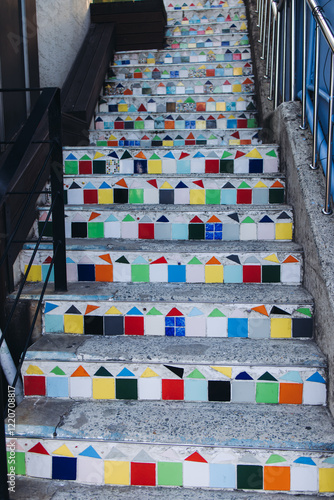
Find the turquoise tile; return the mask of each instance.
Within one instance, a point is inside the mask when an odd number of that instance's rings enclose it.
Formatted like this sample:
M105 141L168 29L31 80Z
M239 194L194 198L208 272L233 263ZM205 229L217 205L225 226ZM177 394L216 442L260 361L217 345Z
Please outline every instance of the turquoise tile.
M47 313L44 317L45 331L47 333L51 333L64 332L64 316L62 315L47 315Z
M236 204L237 197L237 193L236 189L222 189L221 194L221 204L231 205Z
M236 466L233 464L210 464L210 487L217 488L227 488L236 489Z
M186 401L208 401L208 385L206 380L186 379L184 387L185 392L184 399Z
M68 377L64 376L60 376L56 377L47 377L47 396L50 397L60 397L60 398L69 396L68 381Z
M225 265L224 268L224 283L242 283L243 281L242 265Z
M188 240L188 224L179 224L175 223L177 224L172 224L172 239L177 240Z
M249 338L270 338L270 318L250 318L248 324L249 333L248 334Z

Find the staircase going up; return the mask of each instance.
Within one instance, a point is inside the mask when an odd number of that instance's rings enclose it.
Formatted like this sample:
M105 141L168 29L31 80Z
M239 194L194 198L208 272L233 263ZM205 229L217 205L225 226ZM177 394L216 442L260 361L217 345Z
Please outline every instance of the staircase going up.
M333 423L326 407L326 359L313 340L313 299L303 287L303 249L293 241L293 207L286 205L285 178L279 167L278 145L261 144L255 102L255 88L245 9L241 0L208 0L205 5L186 2L181 7L173 0L168 8L165 50L116 52L97 110L89 147L64 148L68 294L47 292L43 320L43 335L28 351L22 370L26 398L17 408L15 436L7 436L16 443L16 473L33 477L73 481L87 485L104 485L112 493L114 485L128 487L128 495L141 495L138 486L186 488L334 495ZM34 299L49 268L51 246L43 243L29 275L30 287L24 299ZM32 253L31 245L26 244L18 262L22 273ZM42 205L34 229L36 234L47 213Z

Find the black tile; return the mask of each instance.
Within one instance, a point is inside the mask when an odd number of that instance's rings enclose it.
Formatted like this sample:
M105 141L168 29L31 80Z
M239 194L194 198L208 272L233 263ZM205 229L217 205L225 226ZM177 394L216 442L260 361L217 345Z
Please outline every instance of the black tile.
M230 401L231 399L231 385L229 381L211 380L212 381L208 381L208 400L211 401L221 401L221 402L225 401Z
M123 335L124 333L124 317L122 316L105 316L104 319L104 334L109 336L112 335Z
M94 335L103 335L103 317L101 316L90 316L86 315L88 316L84 316L84 332L85 334Z
M303 337L308 338L312 338L313 334L313 319L311 318L293 318L292 321L292 337L295 338L299 338Z
M159 203L162 204L174 204L174 190L167 189L165 190L160 190L159 193Z
M128 189L124 189L114 188L114 203L117 203L124 204L128 203Z
M87 223L85 222L73 222L71 225L71 234L72 238L86 238L87 236Z

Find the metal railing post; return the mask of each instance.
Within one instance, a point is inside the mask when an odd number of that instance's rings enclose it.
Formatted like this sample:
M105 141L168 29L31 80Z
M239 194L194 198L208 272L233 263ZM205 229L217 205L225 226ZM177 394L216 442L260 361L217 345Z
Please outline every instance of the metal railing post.
M58 89L50 106L48 114L49 122L49 135L53 147L51 155L51 190L52 202L55 201L52 213L53 249L55 258L54 265L54 282L56 291L67 291L66 260L66 253L64 213L63 171L62 150L62 143L60 93L60 90Z
M261 57L260 57L263 61L265 57L266 38L267 21L268 9L268 1L266 0L264 0L265 7L264 8L264 19L263 34L263 38L262 42L263 44ZM269 39L268 42L266 43L269 43Z
M285 1L284 8L283 29L283 53L282 74L282 101L285 102L286 98L286 59L287 31L287 4Z
M334 51L331 55L330 79L329 100L328 123L328 146L327 155L326 178L326 187L325 202L325 206L322 210L323 214L328 215L332 214L332 210L330 205L331 187L331 176L332 158L333 124L332 120L333 114L334 87Z
M312 162L309 167L314 170L318 168L317 161L317 155L318 117L318 105L319 83L319 41L320 29L318 24L316 21L315 36L315 57L314 80L314 99L313 122L313 135L312 158Z
M268 78L269 76L269 70L270 50L271 31L272 17L272 5L271 0L269 0L269 10L268 27L267 46L266 66L266 69L264 78Z
M275 80L274 101L274 109L276 109L278 105L279 82L279 73L280 45L280 25L281 15L280 11L277 12L276 33L276 52L275 73Z
M265 7L264 7L266 0L262 0L261 4L260 21L260 36L258 42L261 43L262 43L263 39L263 29L264 15L264 11Z
M302 116L300 128L304 131L307 127L306 118L306 54L307 50L306 43L307 36L306 35L306 0L304 0L303 3L303 45L302 68Z
M262 6L263 0L259 0L258 5L258 18L257 27L260 27L261 22L261 18Z
M272 39L271 58L270 79L270 91L269 95L268 100L272 100L273 98L273 88L274 70L275 50L276 27L276 17L274 14L273 22Z
M295 47L296 39L295 26L296 4L296 0L291 0L291 57L291 67L290 74L291 78L290 83L290 98L292 101L295 100L295 65L296 67L295 60L295 56L296 52Z

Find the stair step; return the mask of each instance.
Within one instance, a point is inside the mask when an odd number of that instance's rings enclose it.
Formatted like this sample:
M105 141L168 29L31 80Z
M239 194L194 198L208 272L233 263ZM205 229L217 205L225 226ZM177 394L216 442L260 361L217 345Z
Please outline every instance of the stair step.
M188 130L209 130L214 132L222 130L229 131L242 131L246 129L259 130L257 119L257 113L252 112L232 113L214 113L210 114L206 113L193 115L181 116L177 114L153 114L142 118L139 113L100 113L96 113L94 127L97 130L144 130L150 133L149 135L163 132L167 133L171 130L187 131Z
M251 61L251 52L249 47L211 47L209 48L193 48L191 51L183 49L177 52L169 49L145 51L138 51L116 52L114 56L114 64L125 65L130 64L135 65L139 63L142 64L154 65L159 64L176 64L204 62L221 62L244 61Z
M217 339L188 339L160 337L158 343L154 337L136 337L115 336L99 337L89 336L53 335L43 335L28 351L22 368L25 396L35 396L95 399L185 401L238 403L326 405L325 358L311 341L300 342L296 341L285 342L273 340L268 344L267 340ZM174 326L167 327L174 332L185 327L175 327L175 318L169 317ZM185 318L177 316L178 320L182 319L185 326ZM194 316L193 326L199 320ZM132 317L133 322L142 318Z
M231 22L229 21L219 22L214 16L210 21L202 25L193 23L186 23L183 18L181 22L175 19L173 24L171 23L165 27L165 33L167 37L172 37L200 35L204 35L209 36L218 34L222 34L226 35L231 34L248 34L247 30L247 26L244 20Z
M184 36L170 37L166 36L165 41L165 46L164 50L171 50L203 48L238 47L249 47L249 39L247 34L243 33L217 34L216 33L212 35L199 35L195 34L190 36Z
M239 241L237 254L234 242L224 242L224 246L214 241L210 242L210 252L203 252L202 242L188 241L186 247L182 241L175 241L167 251L164 243L159 241L105 239L103 244L98 240L90 240L83 247L81 239L67 244L67 267L68 281L126 282L193 283L245 283L300 284L302 277L302 255L300 247L296 243L275 241L275 242ZM28 281L43 281L50 266L52 245L44 243L40 245L28 277ZM24 273L31 256L33 246L27 243L19 256L20 271ZM53 273L51 273L51 283L53 279Z
M98 335L108 335L113 332L120 335L128 335L130 330L125 329L125 318L135 312L142 318L140 324L130 331L133 335L166 336L166 316L175 308L181 313L181 317L185 318L185 337L192 336L194 324L198 335L209 337L222 337L233 338L240 334L240 327L242 322L242 336L254 339L273 339L277 338L296 339L311 338L313 333L313 299L302 287L281 285L273 290L272 286L264 284L260 285L253 284L250 290L248 284L227 284L223 287L218 284L187 284L188 296L184 292L184 285L152 283L148 286L142 283L110 283L92 282L88 284L69 282L68 293L53 292L52 285L48 286L45 298L45 307L43 317L43 332L48 333L91 333L89 317L100 318L94 320L94 333ZM42 284L38 283L28 283L24 290L23 301L38 301Z
M175 11L186 11L185 14L192 10L198 11L198 14L208 11L210 13L215 11L211 9L220 9L216 12L221 12L222 9L223 16L230 11L234 13L236 8L237 9L245 12L245 4L241 1L237 0L233 0L229 2L217 1L208 1L204 2L191 1L184 2L182 1L178 2L175 0L171 0L166 7L167 14L169 15L171 11L174 11L172 15L175 16Z
M133 79L138 80L142 79L147 80L164 80L179 78L218 78L236 76L253 76L253 65L249 62L231 62L233 63L204 64L198 63L194 64L188 63L175 65L171 68L165 64L163 65L149 66L145 64L129 65L121 67L117 65L110 67L109 73L109 77L106 81L117 79L118 80L129 80Z
M161 113L170 112L184 113L205 112L209 113L216 112L236 112L255 111L255 99L253 95L240 95L236 96L227 94L223 96L215 96L203 94L202 96L195 95L184 97L174 95L164 96L156 96L153 98L150 96L132 96L114 97L106 95L100 98L99 107L99 112L140 112L145 119L147 113L153 113L157 112Z
M107 177L101 176L71 178L65 176L65 203L69 205L96 204L148 204L152 205L159 204L203 205L207 204L224 205L238 205L251 204L255 205L276 204L283 204L285 200L285 180L277 176L271 177L269 173L264 177L230 176L223 179L211 176L202 176L186 178L165 175L153 178L146 174L136 175L128 175L124 178L117 175ZM187 173L189 166L180 162L178 166L179 170L183 169L183 173Z
M124 174L140 174L146 171L157 174L177 173L178 167L180 171L186 160L190 174L203 174L212 171L223 174L267 173L277 173L279 168L278 149L275 145L259 145L254 148L250 146L218 148L213 149L203 148L196 150L189 149L185 152L180 149L172 149L167 150L145 148L145 153L139 149L126 150L121 148L116 150L109 147L64 148L64 173L68 175L113 175L117 173Z
M71 479L81 483L140 485L162 485L192 487L207 487L278 491L309 492L328 492L332 490L334 468L332 464L333 438L332 423L325 408L293 405L272 405L264 413L262 405L233 405L233 410L223 403L198 403L137 401L79 401L60 399L27 398L16 410L17 425L15 434L11 438L20 456L20 473L35 477ZM247 439L243 436L247 428Z
M173 9L167 9L167 26L171 26L177 23L181 26L186 26L195 27L199 24L209 26L213 23L218 23L224 26L224 25L237 24L240 20L242 23L246 22L246 13L244 5L241 5L228 7L229 11L221 5L219 9L203 8L195 8L187 9L189 12L172 11Z
M191 211L185 206L172 206L168 209L161 211L161 207L152 205L139 209L130 205L127 211L120 211L118 207L111 207L101 206L98 212L86 209L81 206L68 206L65 212L65 230L67 238L117 238L169 240L178 239L186 240L197 239L209 241L220 240L224 241L229 240L237 241L242 240L292 240L293 230L293 215L290 207L269 208L260 206L256 209L234 208L227 211L217 210L213 212L207 208L198 207L196 211ZM39 221L35 233L36 237L42 232L48 211L39 209ZM52 218L43 233L47 237L52 236Z
M144 95L148 96L169 95L177 95L181 96L199 94L211 95L224 94L235 94L235 97L255 93L254 78L246 77L242 76L233 76L229 77L219 85L217 81L212 82L206 78L193 82L193 79L184 81L179 78L174 78L172 82L167 82L165 85L162 81L158 81L153 80L149 82L145 80L136 82L132 81L126 81L122 80L118 83L113 81L105 84L105 95L111 96L124 95Z

